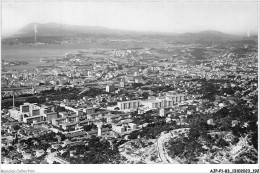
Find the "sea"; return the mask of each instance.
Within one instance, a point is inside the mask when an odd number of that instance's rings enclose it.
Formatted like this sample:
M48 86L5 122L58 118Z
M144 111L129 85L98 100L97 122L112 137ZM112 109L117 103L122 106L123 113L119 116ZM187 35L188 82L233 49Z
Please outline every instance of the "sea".
M26 65L10 66L5 69L16 70L33 69L40 65L45 65L40 60L45 57L61 57L65 55L66 53L79 50L81 49L73 48L63 47L55 45L39 45L13 46L9 46L3 45L2 47L1 54L1 58L2 60L11 61L25 61L29 63Z
M26 65L12 66L5 68L8 70L16 70L33 69L37 66L44 65L40 60L45 57L61 57L68 53L72 52L79 51L94 49L125 49L151 47L164 47L164 45L161 45L156 42L123 42L118 41L114 42L94 42L80 43L66 44L62 44L28 45L2 45L1 54L1 59L9 61L27 61L29 64Z

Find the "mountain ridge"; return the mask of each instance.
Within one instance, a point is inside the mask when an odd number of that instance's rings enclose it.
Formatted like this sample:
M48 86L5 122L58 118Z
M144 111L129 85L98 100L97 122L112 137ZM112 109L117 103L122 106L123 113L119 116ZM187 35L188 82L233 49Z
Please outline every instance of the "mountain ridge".
M20 29L14 36L34 36L35 32L34 31L34 25L36 24L37 26L37 36L65 36L85 34L116 34L120 35L120 34L124 35L129 34L139 34L143 35L150 34L162 35L191 37L196 35L209 36L209 35L223 37L230 36L237 37L241 37L237 35L228 34L221 32L213 30L207 30L196 32L188 32L180 34L175 33L171 32L166 32L144 31L132 31L126 30L114 29L98 26L94 26L74 25L62 24L53 22L49 22L51 23L31 23Z
M150 31L146 32L142 31L131 31L115 29L97 26L70 25L66 24L62 24L52 22L48 23L31 23L27 25L22 28L14 35L10 37L6 37L2 38L2 44L8 44L10 45L20 43L31 44L35 42L34 35L35 37L35 25L37 25L37 40L39 43L56 44L73 40L73 38L87 38L94 42L97 39L116 39L123 40L127 39L147 41L163 41L169 43L199 43L197 44L206 43L215 43L235 41L244 40L252 42L257 42L257 36L252 36L248 37L240 35L234 35L221 32L220 31L210 30L195 32L188 32L180 34L168 32L167 33Z

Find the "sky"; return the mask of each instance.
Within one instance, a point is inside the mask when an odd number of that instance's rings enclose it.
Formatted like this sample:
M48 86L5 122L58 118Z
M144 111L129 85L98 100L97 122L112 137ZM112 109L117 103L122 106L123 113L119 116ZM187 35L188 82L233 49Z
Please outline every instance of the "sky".
M65 24L108 27L108 28L139 31L145 31L166 32L175 33L196 32L208 30L214 30L226 33L239 34L246 34L258 32L258 6L257 2L248 2L244 1L236 2L189 2L149 1L151 2L143 1L127 1L111 2L103 1L95 2L91 1L87 2L74 2L2 2L2 36L13 34L23 27L30 23L46 23L53 22Z

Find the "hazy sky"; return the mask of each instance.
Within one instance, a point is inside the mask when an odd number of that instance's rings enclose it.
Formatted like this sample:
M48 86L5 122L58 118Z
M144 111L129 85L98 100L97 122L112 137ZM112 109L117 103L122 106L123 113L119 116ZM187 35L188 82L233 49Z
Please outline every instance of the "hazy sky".
M2 35L8 35L14 33L29 23L35 22L42 23L54 22L68 24L96 26L102 26L111 28L131 30L144 31L173 32L174 33L195 32L205 30L215 30L228 33L239 33L256 32L257 30L258 15L257 2L182 2L169 2L165 1L153 2L104 2L90 2L7 2L2 2Z

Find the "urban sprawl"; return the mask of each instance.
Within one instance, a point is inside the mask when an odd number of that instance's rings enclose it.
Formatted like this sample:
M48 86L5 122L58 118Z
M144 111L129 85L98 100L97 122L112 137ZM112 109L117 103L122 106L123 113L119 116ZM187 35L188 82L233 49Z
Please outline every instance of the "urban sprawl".
M70 52L60 57L45 57L40 60L41 64L34 69L16 70L9 70L9 66L29 65L28 62L14 62L2 61L2 72L1 83L2 87L1 130L1 163L8 164L113 164L152 164L157 163L194 164L253 164L258 162L257 142L258 88L257 45L243 44L236 46L231 46L227 44L184 44L178 43L174 47L158 48L103 49L93 49Z

